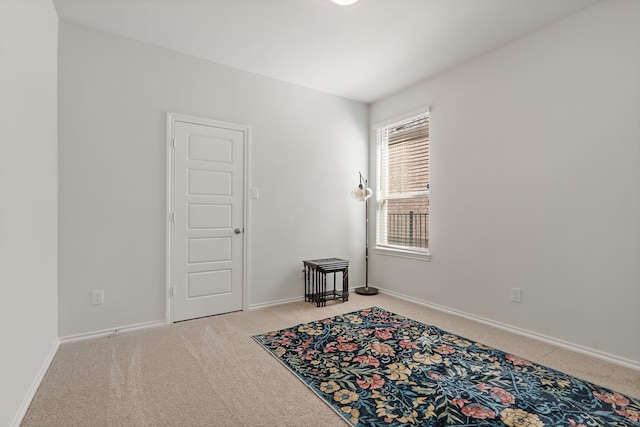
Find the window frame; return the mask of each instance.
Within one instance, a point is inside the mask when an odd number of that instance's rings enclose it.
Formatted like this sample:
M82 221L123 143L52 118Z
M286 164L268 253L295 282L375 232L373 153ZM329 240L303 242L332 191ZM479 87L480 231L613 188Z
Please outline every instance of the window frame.
M374 251L379 254L426 261L431 260L431 253L430 248L422 248L380 243L381 239L380 237L381 221L386 221L386 218L380 217L383 212L383 204L388 200L411 199L425 198L430 201L430 189L423 191L400 193L389 193L385 194L385 189L382 181L383 177L382 168L382 146L383 142L380 136L380 132L387 128L418 118L421 116L427 116L429 120L429 130L430 132L431 110L428 106L377 124L372 125L372 133L375 139L376 159L376 180L375 203L375 230ZM430 171L431 136L429 131L429 170ZM430 237L430 222L427 223L427 232ZM431 181L429 172L429 188Z

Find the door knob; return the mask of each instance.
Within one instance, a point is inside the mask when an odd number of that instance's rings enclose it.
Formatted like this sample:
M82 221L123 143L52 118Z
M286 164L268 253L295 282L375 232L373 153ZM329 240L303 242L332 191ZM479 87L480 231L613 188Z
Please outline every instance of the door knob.
M235 234L241 234L242 232L243 231L239 228L237 228L234 230Z

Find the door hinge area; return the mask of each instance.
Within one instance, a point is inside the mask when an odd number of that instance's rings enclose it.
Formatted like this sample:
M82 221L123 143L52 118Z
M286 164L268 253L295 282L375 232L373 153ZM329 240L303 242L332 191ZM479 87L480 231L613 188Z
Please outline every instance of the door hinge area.
M169 290L170 297L174 297L175 295L175 286L171 286Z
M171 140L171 144L170 144L172 148L175 148L175 137L172 137Z
M175 221L175 216L174 212L170 212L172 213L169 213L169 221L170 223L174 223Z

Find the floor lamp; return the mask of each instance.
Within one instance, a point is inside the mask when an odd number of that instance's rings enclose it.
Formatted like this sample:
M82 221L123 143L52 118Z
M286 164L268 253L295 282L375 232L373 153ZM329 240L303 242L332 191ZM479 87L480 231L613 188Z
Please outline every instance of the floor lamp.
M366 226L365 234L366 238L365 247L365 286L354 289L356 293L362 295L375 295L378 293L378 289L369 286L368 279L368 255L369 245L368 204L369 204L368 200L372 194L372 190L367 186L368 182L366 178L364 178L360 172L359 177L360 181L358 187L352 191L352 196L357 200L365 202L365 228Z

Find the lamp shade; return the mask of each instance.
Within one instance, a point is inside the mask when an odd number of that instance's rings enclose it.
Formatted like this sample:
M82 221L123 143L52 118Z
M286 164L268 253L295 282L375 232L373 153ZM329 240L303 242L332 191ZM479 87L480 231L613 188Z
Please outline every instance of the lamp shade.
M355 189L351 193L354 198L360 201L364 201L371 197L373 191L369 188L361 186L360 186Z

